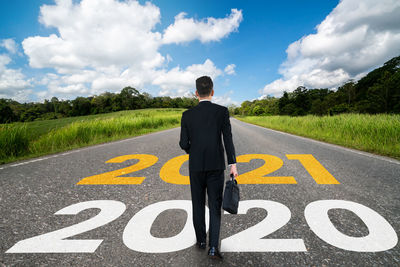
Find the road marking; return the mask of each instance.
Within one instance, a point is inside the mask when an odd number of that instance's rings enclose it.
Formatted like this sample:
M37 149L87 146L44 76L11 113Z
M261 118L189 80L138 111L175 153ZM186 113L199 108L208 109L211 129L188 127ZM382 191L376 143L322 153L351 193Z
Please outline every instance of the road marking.
M25 164L30 163L28 162L23 162L19 163L11 165L11 167L13 167Z
M387 220L371 208L352 201L333 199L335 200L319 200L309 203L304 210L304 216L309 227L320 239L334 247L349 251L362 252L378 252L390 250L397 245L398 239L397 233ZM162 253L179 251L190 247L196 244L195 232L192 221L192 204L190 200L167 200L150 204L137 212L125 226L122 237L123 243L131 250L146 253ZM126 205L120 201L110 200L91 200L70 205L56 212L55 215L75 215L86 209L99 208L100 212L90 219L50 232L45 233L19 241L5 253L94 253L102 243L104 239L66 239L103 226L119 218L126 211ZM260 222L221 240L221 251L228 252L308 252L303 238L263 238L286 226L291 217L290 209L283 204L274 201L259 199L253 200L243 200L239 202L238 214L250 216L247 211L253 208L260 208L267 211L268 216L264 217ZM163 211L177 209L186 211L187 215L185 224L182 230L174 236L162 238L153 236L151 230L153 223ZM366 225L369 231L367 235L360 237L348 235L336 229L328 215L328 211L332 209L342 209L351 211ZM209 229L209 210L205 205L205 231ZM230 217L234 224L238 216Z
M95 229L119 218L126 211L126 205L122 202L111 200L92 200L71 205L56 212L55 215L75 215L84 210L94 208L100 209L100 212L95 216L87 220L74 225L26 239L18 242L5 253L93 253L98 248L104 239L88 240L68 240L66 238Z
M115 170L108 172L95 175L81 179L77 184L79 185L108 184L141 184L146 177L117 177L123 175L141 170L149 167L153 165L158 161L158 157L153 155L145 154L130 154L116 157L105 162L108 163L121 163L133 159L138 159L139 162L127 167Z
M400 165L400 161L399 161L382 156L377 155L353 149L344 147L337 145L328 143L321 141L315 140L310 138L297 135L284 132L276 130L245 122L241 121L237 119L233 118L235 120L239 122L245 123L262 129L271 131L282 134L309 141L328 146L338 149L340 149L344 150L358 154L369 157L385 161L399 165Z
M247 172L240 174L236 179L239 184L298 184L293 176L265 176L274 172L279 169L283 166L283 161L278 157L272 155L264 154L244 154L236 157L237 163L248 163L254 159L260 159L264 161L263 165L257 168Z
M180 169L184 162L185 162L189 160L189 156L190 155L186 154L185 155L181 155L173 158L169 160L161 167L160 172L160 178L164 181L171 184L175 184L186 185L190 184L190 181L189 176L182 175L180 172Z
M266 210L268 215L263 220L252 226L231 236L221 240L221 251L226 252L297 252L306 252L307 250L303 239L299 238L293 239L280 239L272 238L265 239L263 238L273 233L287 224L291 217L291 213L288 207L283 204L273 201L256 199L258 200L248 200L240 201L238 208L238 214L247 214L248 210L255 208L260 208Z
M323 166L312 154L286 154L286 157L290 160L299 160L302 165L318 184L340 184Z
M355 202L343 200L318 200L307 205L305 209L305 218L312 231L320 238L327 243L339 248L346 250L360 252L379 252L389 250L397 245L398 239L396 232L386 219L378 213L370 208ZM368 235L360 237L349 236L338 230L332 222L328 215L329 209L344 209L352 212L361 219L368 229Z
M139 252L150 253L165 253L179 251L195 245L196 241L195 232L192 221L192 204L191 200L168 200L151 204L142 209L133 216L127 224L123 233L123 242L128 248ZM154 220L163 212L172 209L178 209L186 211L187 215L185 225L179 234L171 237L161 238L153 236L150 231L152 227ZM209 227L209 212L207 207L205 207L205 231L207 231Z
M112 158L104 163L121 163L133 159L137 159L140 161L133 165L120 169L94 175L82 179L76 184L83 185L106 184L110 185L117 184L131 184L140 185L146 177L120 177L123 175L138 171L149 167L153 165L158 161L158 157L148 154L129 154ZM238 175L236 179L239 184L298 184L293 176L266 176L283 167L283 161L278 157L266 154L242 154L237 157L237 163L248 163L254 159L260 159L264 161L264 165ZM291 160L298 160L318 184L340 184L323 166L318 160L314 158L312 154L286 154L287 158ZM171 184L188 185L190 184L189 176L181 175L180 170L183 164L190 159L188 154L173 157L161 166L160 173L160 178L164 181Z

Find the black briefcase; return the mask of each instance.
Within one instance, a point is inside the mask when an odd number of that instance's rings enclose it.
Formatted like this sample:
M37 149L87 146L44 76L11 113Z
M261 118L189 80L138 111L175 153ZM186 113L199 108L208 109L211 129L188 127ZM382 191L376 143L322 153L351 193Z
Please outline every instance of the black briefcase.
M227 181L226 182L223 199L223 210L224 210L232 214L237 214L240 197L239 190L236 179L235 180L233 174L231 174L231 179Z

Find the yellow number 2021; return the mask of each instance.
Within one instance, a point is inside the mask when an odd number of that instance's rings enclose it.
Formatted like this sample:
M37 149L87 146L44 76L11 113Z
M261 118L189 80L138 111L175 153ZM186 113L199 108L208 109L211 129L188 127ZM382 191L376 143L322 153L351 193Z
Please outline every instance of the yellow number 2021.
M146 177L118 177L118 176L141 170L149 167L155 164L158 160L157 156L146 154L131 154L129 155L125 155L113 158L105 162L108 163L121 163L127 160L134 159L139 159L139 162L131 166L116 170L91 176L84 178L78 182L79 185L88 184L135 184L141 184Z
M159 160L156 156L145 154L133 154L116 157L105 162L108 163L121 163L130 159L139 159L139 162L131 166L116 170L84 178L78 182L79 185L98 184L141 184L146 177L119 177L119 176L147 168L155 164ZM238 184L296 184L297 182L293 176L265 176L279 170L283 165L283 161L278 157L272 155L262 154L245 154L237 157L237 163L248 163L254 159L260 159L264 161L263 165L257 168L241 174L237 178ZM319 184L340 184L318 161L312 154L287 154L286 157L290 160L298 160L308 172L313 179ZM182 175L180 172L183 163L190 159L188 154L175 157L167 161L160 169L160 178L167 183L182 185L189 185L189 176Z

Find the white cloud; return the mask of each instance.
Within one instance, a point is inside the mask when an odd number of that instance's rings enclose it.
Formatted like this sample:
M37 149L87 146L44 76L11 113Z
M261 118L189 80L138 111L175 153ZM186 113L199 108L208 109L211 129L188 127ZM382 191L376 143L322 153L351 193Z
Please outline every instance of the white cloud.
M8 39L3 39L0 43L0 47L4 47L10 54L16 54L18 51L18 46L16 42L12 39L10 38Z
M67 73L76 69L89 68L100 68L108 66L129 66L136 69L150 68L160 66L165 58L157 51L161 41L161 33L151 31L160 20L160 13L159 8L148 2L143 6L135 1L122 2L109 0L84 0L74 5L71 0L58 0L55 5L43 5L40 10L40 20L46 27L55 27L60 35L53 34L47 37L36 36L27 38L22 42L25 53L29 56L30 66L37 68L51 67L56 69L60 72Z
M13 69L6 67L11 62L11 58L7 55L3 54L0 54L0 98L10 98L19 101L25 102L28 96L32 91L31 89L27 89L31 84L25 77L22 73L20 69Z
M222 71L215 66L213 62L209 58L202 64L194 64L190 66L183 70L179 66L172 69L168 71L165 70L157 72L157 77L155 77L152 83L155 85L159 85L162 89L158 95L164 96L168 95L173 97L180 96L189 96L191 92L194 93L195 87L195 80L199 77L205 75L210 76L213 80L222 74Z
M163 37L163 43L180 43L187 42L198 39L203 43L213 41L217 41L227 36L238 28L243 18L241 10L231 9L231 14L225 18L218 19L210 17L205 20L197 21L192 18L184 18L187 14L184 12L179 13L175 18L174 24L170 25L164 32Z
M125 86L133 86L137 88L142 88L147 85L157 85L161 88L160 95L174 95L187 94L193 87L194 80L189 80L200 75L212 75L217 78L222 72L211 60L207 60L202 64L194 64L182 69L178 67L168 70L168 63L172 61L172 57L168 54L164 56L159 51L160 47L168 43L165 38L169 38L180 29L178 25L182 25L187 21L193 21L198 36L190 37L190 41L198 38L202 41L216 41L226 36L231 32L237 30L242 17L241 11L233 10L230 16L221 19L207 18L207 22L184 18L182 14L177 16L178 20L167 28L163 36L160 32L155 31L155 27L160 21L160 9L149 1L142 5L137 1L97 0L84 0L77 2L70 0L57 0L54 5L43 5L40 9L39 21L45 26L55 28L58 33L47 36L34 36L26 38L22 43L23 49L29 60L29 65L34 68L54 68L56 72L53 76L46 76L39 80L38 84L47 86L49 91L48 95L56 94L66 96L89 94L99 94L105 91L118 92ZM38 96L42 97L46 95L42 91Z
M234 64L230 64L226 66L224 70L225 73L229 75L234 75L235 73L236 75L235 70L236 65Z
M231 89L230 91L221 96L215 95L212 98L212 102L219 104L219 105L228 106L232 104L237 105L235 106L240 106L240 103L231 99L231 95L234 93Z
M150 82L155 68L163 66L165 59L158 51L161 44L161 33L151 31L160 20L160 9L149 2L143 5L136 1L123 2L111 0L84 0L78 3L74 3L70 0L58 0L55 5L43 5L40 10L40 22L46 26L56 28L60 34L52 34L48 37L36 36L26 38L22 43L25 54L29 57L29 65L34 68L54 68L58 74L50 78L45 76L40 82L48 87L49 95L54 94L72 97L74 95L99 94L105 91L119 92L124 86L133 86L138 87Z
M342 0L336 7L316 28L317 32L303 37L287 47L287 59L281 66L279 72L283 77L268 84L259 92L262 94L281 95L284 90L291 91L300 86L305 86L309 88L334 88L339 86L350 79L358 79L370 70L377 67L393 57L400 55L400 2L396 0L383 0L379 1L371 0L360 1L356 0Z

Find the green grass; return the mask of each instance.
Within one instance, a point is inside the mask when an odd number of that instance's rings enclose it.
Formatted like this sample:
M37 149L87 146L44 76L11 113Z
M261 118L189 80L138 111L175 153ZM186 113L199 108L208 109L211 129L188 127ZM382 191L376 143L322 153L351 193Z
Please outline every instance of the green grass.
M24 123L0 124L0 164L56 153L82 147L131 137L180 126L181 113L186 109L141 109L143 110L122 111L110 113L66 118L54 120L36 121ZM319 117L310 115L302 117L276 116L236 116L237 119L262 126L352 148L400 159L400 115L383 115L341 114L343 115Z
M358 114L340 114L342 115L320 117L311 115L299 117L281 116L236 116L237 119L250 123L269 128L311 138L347 147L400 159L400 115L392 115L380 114L376 115Z
M84 116L64 118L54 120L36 121L24 123L0 124L0 162L1 164L60 152L82 147L136 136L180 126L181 113L186 109L142 109Z

